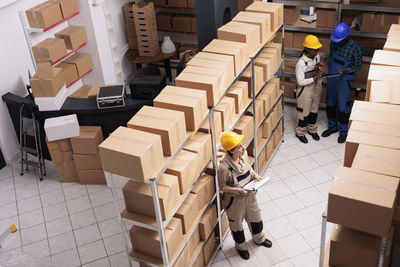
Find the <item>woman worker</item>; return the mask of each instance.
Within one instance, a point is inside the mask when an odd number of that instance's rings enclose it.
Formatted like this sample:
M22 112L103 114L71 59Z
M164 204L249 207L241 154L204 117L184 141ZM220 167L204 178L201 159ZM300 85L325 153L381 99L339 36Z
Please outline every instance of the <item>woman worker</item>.
M242 188L253 179L259 180L263 179L252 169L248 162L247 152L242 142L244 135L239 135L233 132L228 132L223 134L220 140L222 146L226 153L219 165L218 173L218 177L220 188L223 191L222 202L228 217L230 229L235 242L235 246L239 253L240 257L247 260L250 256L247 245L245 241L245 236L242 223L244 218L247 222L252 235L253 240L256 244L264 246L268 248L272 246L272 242L265 237L263 233L263 224L259 208L256 197L256 191L249 191Z
M312 77L306 77L306 72L311 71L318 67L322 67L324 64L320 62L319 50L322 46L317 37L313 35L307 35L303 43L304 49L301 57L296 64L296 74L297 86L296 91L298 123L296 127L296 137L303 143L308 143L308 140L305 135L308 132L314 140L318 141L320 138L317 132L317 124L316 124L322 88L322 73L318 72Z

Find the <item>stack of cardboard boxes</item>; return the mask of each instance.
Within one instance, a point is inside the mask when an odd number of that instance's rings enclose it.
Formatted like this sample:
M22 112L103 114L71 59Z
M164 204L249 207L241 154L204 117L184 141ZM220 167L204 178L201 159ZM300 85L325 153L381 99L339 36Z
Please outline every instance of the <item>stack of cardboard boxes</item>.
M157 7L161 7L180 8L187 8L191 9L195 8L195 0L151 0L149 1L154 2L154 6Z
M194 15L192 14L184 14L174 13L162 12L158 12L156 16L157 20L157 29L160 31L171 31L178 32L195 33L197 32L196 23L196 19Z

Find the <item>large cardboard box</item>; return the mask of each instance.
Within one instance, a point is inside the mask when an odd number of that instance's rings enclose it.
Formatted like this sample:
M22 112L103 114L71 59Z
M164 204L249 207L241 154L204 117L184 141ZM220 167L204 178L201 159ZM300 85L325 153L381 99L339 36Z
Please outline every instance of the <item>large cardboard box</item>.
M227 94L226 93L226 97L230 97L230 98L234 99L235 103L235 113L238 114L239 114L242 108L243 104L243 98L246 97L247 99L247 96L243 94L247 94L247 90L246 91L243 90L243 88L237 87L231 87L231 88ZM246 86L246 90L247 88Z
M174 13L158 12L156 15L157 25L157 29L160 30L165 30L169 31L173 29L172 26L172 19L174 15Z
M188 234L198 216L198 209L197 202L196 198L191 197L188 203L186 199L175 214L174 217L179 218L181 221L183 234Z
M255 101L255 109L256 123L257 127L259 126L264 118L264 101L257 99ZM251 104L247 111L251 116L254 116L253 111L253 104Z
M98 147L100 143L104 140L101 128L101 126L80 126L80 131L79 136L73 137L71 138L71 142L73 150L75 154L90 154L94 155L98 154Z
M365 32L384 33L386 34L389 30L391 25L394 24L398 24L399 22L399 16L390 14L378 13L368 12L363 13L361 28L361 32Z
M32 47L32 51L37 62L41 59L49 59L53 64L61 58L67 54L67 52L65 42L63 39L55 38L48 38L43 41Z
M199 156L197 153L193 153L185 150L182 150L177 156L171 164L166 171L166 173L174 175L178 177L180 193L183 194L186 192L193 183L193 182L200 174L195 172L199 169Z
M191 237L188 242L190 258L191 257L193 261L193 257L194 257L196 252L199 247L200 243L200 235L198 226L197 224L196 228L193 233Z
M357 151L352 164L352 168L388 175L396 177L400 177L400 168L399 164L397 164L400 159L400 152L399 150L380 147L372 146L370 145L360 144Z
M397 86L398 82L394 80L392 81L373 81L371 82L370 93L370 97L369 101L371 102L382 103L395 104L399 105L400 103L400 90L398 90Z
M62 15L63 18L66 19L70 17L76 13L79 12L79 1L77 0L52 0L48 1L51 2L58 3L61 9Z
M132 129L121 126L116 130L102 143L99 146L100 155L102 160L102 165L104 170L113 173L141 181L153 178L154 173L161 165L164 159L162 149L161 137L158 135Z
M262 2L256 1L246 8L246 11L250 12L254 12L267 13L271 15L271 31L275 32L283 23L284 13L284 5L279 3L272 3Z
M203 48L203 52L215 53L216 54L228 55L232 56L234 60L234 64L235 76L238 76L241 71L242 71L244 67L248 62L249 61L245 56L245 49L246 45L243 43L221 40L213 39L207 46Z
M260 53L259 57L256 58L255 63L255 68L257 67L262 69L262 81L264 81L264 82L269 80L273 77L275 69L276 69L275 62L274 58L272 56L268 56L264 54L262 57Z
M46 143L48 147L48 150L60 150L61 152L65 152L72 151L72 146L69 138L59 140L55 141L48 141L47 136L46 138Z
M293 48L298 49L302 49L304 48L303 44L304 40L307 35L308 34L300 33L296 33L298 32L294 33L293 34ZM286 33L285 34L286 36ZM286 40L285 41L286 43Z
M159 235L157 231L154 231L137 226L133 226L129 232L131 237L132 246L134 250L142 253L149 256L162 260L161 245ZM165 229L165 235L169 260L173 260L172 259L178 250L183 238L182 228L181 225L180 220L176 218L172 218L171 222L167 226Z
M271 28L270 24L271 22L271 18L270 14L266 14L253 12L244 12L242 11L237 14L232 20L233 21L257 25L260 27L260 42L264 44L268 41L267 39L270 34Z
M55 36L57 38L63 39L65 43L67 49L72 50L76 49L83 45L83 44L87 42L87 36L86 31L84 27L74 26L70 26L56 33Z
M371 64L368 75L368 78L366 92L366 99L370 99L370 92L371 82L373 81L392 80L397 80L400 74L400 67L394 66L387 66Z
M245 51L245 55L248 55L259 46L260 42L260 25L252 24L248 24L240 22L235 21L231 21L221 27L217 31L218 39L223 40L238 42L244 43L246 44Z
M79 182L79 180L77 172L75 165L74 160L70 160L65 162L64 162L57 164L56 163L56 168L59 179L60 177L60 182Z
M186 0L168 0L168 6L173 7L181 7L185 8L189 6L186 5L188 5L188 1Z
M162 108L147 106L143 106L127 123L128 128L144 131L160 135L162 142L164 155L171 156L175 154L178 149L183 143L187 137L186 132L185 116L184 112Z
M208 112L206 95L205 91L179 87L166 86L160 93L153 101L154 106L159 108L170 109L185 112L185 118L186 130L190 131L194 131L198 129L201 123L204 119Z
M99 170L77 170L80 183L83 184L106 184L106 180L105 178L104 171L101 169L97 169Z
M279 63L282 59L282 43L280 42L273 42L275 43L270 42L266 47L267 48L272 48L276 49L277 56L278 62Z
M272 121L272 116L269 116L264 122L262 126L262 137L266 139L270 138L272 131L272 126L273 128Z
M127 211L144 215L152 217L155 217L155 211L151 188L149 184L129 180L125 185L122 190ZM179 189L178 180L176 176L164 173L157 182L157 186L159 198L161 213L163 220L166 220L170 216L177 205L179 201Z
M263 85L264 75L264 71L263 67L262 67L258 65L254 66L254 81L255 93L257 94L261 89ZM242 75L239 79L241 81L247 82L248 84L248 97L252 97L252 74L251 67L249 67Z
M217 243L214 232L212 232L210 238L207 240L205 245L203 249L203 252L205 267L206 265L207 267L211 260L213 255L217 248Z
M77 170L101 170L102 168L101 159L99 154L95 155L75 154L73 156Z
M200 169L199 169L197 173L200 173L201 171L205 166L208 161L210 161L212 155L211 136L212 135L204 133L200 132L197 132L191 139L189 142L183 149L191 152L196 153L199 155L199 163L198 165Z
M296 23L300 17L300 7L285 6L284 9L284 24L287 25L292 25ZM285 31L285 35L287 34ZM285 41L286 43L286 40Z
M62 152L61 150L57 149L49 149L49 154L50 152L51 159L54 164L57 164L72 160L73 160L73 155L72 151Z
M44 128L48 141L53 141L73 137L79 135L79 127L78 120L76 114L67 115L45 119Z
M217 222L217 214L216 205L214 204L207 209L202 218L199 224L199 226L200 236L201 240L207 240L209 236L213 233L213 230Z
M400 57L400 53L391 51L381 50L375 50L374 54L372 58L371 63L373 65L393 66L400 66L400 61L399 63Z
M62 15L60 7L57 3L48 2L44 2L44 3L38 5L33 7L33 8L26 10L26 13L28 21L30 26L34 28L40 28L44 29L49 27L53 25L62 20Z
M248 144L253 134L253 117L245 115L240 120L233 131L239 134L243 134L244 135L243 142L244 144Z
M62 62L57 65L57 68L61 68L62 69L62 73L65 81L66 86L68 86L73 83L79 78L78 75L76 67L74 64L71 64Z
M221 113L222 129L222 131L227 131L229 126L230 126L234 118L235 110L235 100L232 98L228 97L224 97L220 102L214 109L216 111Z
M176 14L176 15L172 17L172 28L174 31L181 32L190 32L192 31L191 22L191 16L184 14Z
M205 263L204 262L204 254L203 250L200 250L200 252L196 260L193 264L192 267L204 267ZM191 260L194 260L193 256Z
M191 258L189 252L190 252L189 249L188 243L183 249L181 253L175 262L173 266L174 267L185 267L190 266L191 262L190 261Z
M334 28L336 24L336 12L335 10L327 9L317 9L317 28Z
M215 137L217 142L218 142L222 132L222 122L221 113L219 112L214 111L213 113L214 121ZM199 132L202 132L211 134L210 125L208 120L206 120L200 125Z
M400 106L380 103L367 102L361 101L354 101L352 111L350 117L350 121L364 121L385 124L400 125L400 122L397 117L400 111Z
M92 60L90 54L79 53L75 53L75 54L68 58L63 61L67 63L71 63L75 64L78 72L79 77L81 77L87 73L91 70L92 70L93 66Z
M57 96L57 95L63 87L65 83L63 72L61 68L53 68L53 77L49 78L39 78L39 74L38 73L33 76L30 80L30 83L33 95L36 97L53 97Z
M284 48L286 49L290 49L294 48L293 45L294 33L292 32L286 32L286 30L284 34L285 38L284 43ZM282 34L283 33L279 32L276 34L276 38L277 42L281 42L282 37L281 39Z
M196 183L191 192L196 196L198 204L198 208L200 212L203 209L205 205L209 203L215 193L215 188L214 177L210 175L206 174L204 174L198 179L200 180Z
M345 227L380 236L387 236L391 227L392 219L396 202L396 194L398 189L399 181L397 178L345 167L340 167L332 184L329 192L327 220Z

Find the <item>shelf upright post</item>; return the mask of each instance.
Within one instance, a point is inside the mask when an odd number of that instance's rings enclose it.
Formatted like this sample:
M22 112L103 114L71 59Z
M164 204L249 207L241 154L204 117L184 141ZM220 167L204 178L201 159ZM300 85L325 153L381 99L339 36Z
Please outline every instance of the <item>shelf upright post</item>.
M285 49L285 25L283 24L281 29L282 33L281 38L281 56L283 60L282 69L281 85L282 89L282 99L281 97L282 105L282 139L284 142L284 134L285 130L284 123L284 101L285 83L285 57L284 53Z
M253 121L253 144L254 164L254 169L256 173L258 173L258 169L257 142L257 130L258 126L256 122L256 104L255 99L256 101L255 82L255 78L254 65L255 57L251 57L251 85L252 93Z
M324 263L325 245L326 236L327 220L327 216L325 210L322 214L322 218L321 233L320 253L319 267L323 267Z
M378 267L382 267L384 266L386 250L387 250L388 240L388 238L386 237L382 237L382 242L379 256Z
M158 227L158 231L160 240L161 249L163 261L165 267L170 267L170 265L167 247L164 228L162 218L160 206L158 191L157 186L157 182L156 178L152 178L149 182L150 184L155 211L156 219Z
M221 221L221 204L219 192L218 174L217 157L216 141L214 120L214 109L213 106L210 110L209 115L209 122L211 134L212 148L213 157L212 155L213 167L214 174L215 188L216 193L217 209L217 213L218 219L220 246L219 244L219 249L222 249L223 245L223 237Z

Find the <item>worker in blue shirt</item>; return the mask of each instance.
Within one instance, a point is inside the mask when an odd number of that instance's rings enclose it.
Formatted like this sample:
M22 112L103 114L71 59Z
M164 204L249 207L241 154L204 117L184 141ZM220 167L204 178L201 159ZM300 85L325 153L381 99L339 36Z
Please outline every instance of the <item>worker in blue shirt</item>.
M327 137L336 132L339 131L338 143L344 143L347 137L349 118L350 117L352 90L351 90L355 72L361 69L362 63L362 52L360 46L348 37L350 33L350 27L345 23L340 23L335 27L331 36L330 51L328 59L329 69L329 73L339 73L341 76L328 78L327 85L327 106L326 108L328 120L328 129L322 133L322 137Z

